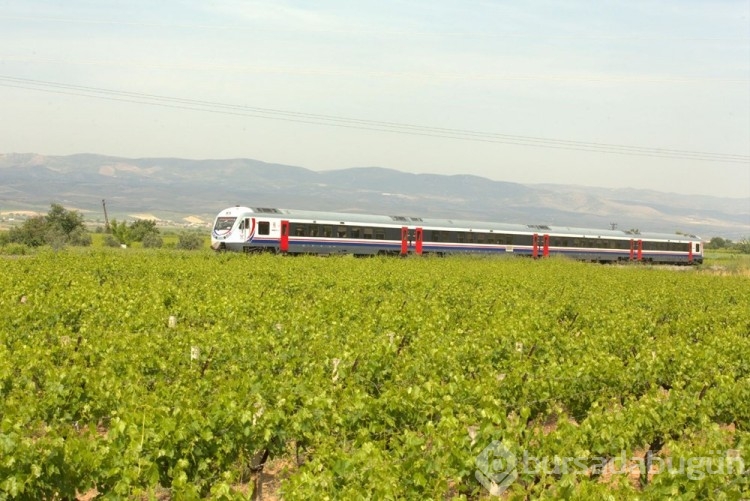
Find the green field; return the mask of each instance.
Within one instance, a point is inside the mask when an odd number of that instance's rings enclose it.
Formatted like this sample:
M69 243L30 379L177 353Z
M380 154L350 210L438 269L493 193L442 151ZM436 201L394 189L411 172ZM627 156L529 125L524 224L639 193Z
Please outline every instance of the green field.
M262 256L162 250L90 248L0 258L0 499L72 499L76 496L147 499L253 498L259 488L268 499L489 499L491 487L505 499L667 499L742 499L750 495L745 465L750 466L750 282L745 274L655 267L590 265L560 259L412 258L371 259Z

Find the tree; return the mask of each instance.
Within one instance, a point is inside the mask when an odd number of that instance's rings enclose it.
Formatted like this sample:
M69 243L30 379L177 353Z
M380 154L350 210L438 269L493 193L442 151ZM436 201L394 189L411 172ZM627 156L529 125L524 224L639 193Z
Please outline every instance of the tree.
M719 249L726 248L727 246L727 242L724 238L720 237L716 236L718 237L713 237L708 243L707 247L711 248L712 249Z
M110 232L114 239L121 244L129 245L133 242L142 241L149 235L158 235L159 231L156 227L156 221L140 219L129 224L124 221L119 222L114 218L110 225Z
M747 237L742 239L734 245L734 248L739 252L745 254L750 254L750 238L747 238Z
M36 247L47 244L51 245L56 249L60 248L67 244L78 245L90 245L91 239L83 223L83 216L77 211L69 210L58 204L53 203L50 210L46 216L35 216L28 219L20 226L10 229L9 238L11 242L21 243L31 247Z
M160 232L156 227L156 221L154 220L139 219L130 224L129 230L131 239L134 241L143 241L146 236L150 234L157 234Z
M115 240L121 244L130 245L133 240L131 234L130 229L125 221L120 222L118 223L116 219L113 219L110 224L110 230L111 234Z
M70 235L75 230L79 228L85 229L83 222L83 217L79 212L66 209L60 204L53 203L50 210L47 215L46 219L49 229L54 230L59 230L59 232L66 236Z
M9 234L9 238L10 242L20 243L32 247L38 247L44 245L46 241L48 227L45 216L35 216L27 219L22 225L10 229Z

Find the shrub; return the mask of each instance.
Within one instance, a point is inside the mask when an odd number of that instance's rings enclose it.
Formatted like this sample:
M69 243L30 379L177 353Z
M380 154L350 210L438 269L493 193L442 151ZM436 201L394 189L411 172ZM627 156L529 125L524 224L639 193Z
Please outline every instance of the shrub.
M105 236L103 241L105 246L112 247L120 247L120 243L118 239L116 239L113 235L109 234L105 235Z
M68 242L66 234L57 228L50 228L45 235L45 242L55 251L63 249Z
M68 236L68 244L75 246L82 246L86 247L91 246L92 242L92 238L89 232L82 228L77 228L71 232Z
M163 245L163 240L161 236L157 233L149 233L144 236L142 240L142 244L144 248L161 248Z
M176 247L177 249L190 250L195 250L201 248L203 245L203 241L202 237L196 234L186 233L182 233L179 237Z
M0 254L7 255L26 255L30 253L30 248L24 244L16 243L9 243L1 247L0 248Z

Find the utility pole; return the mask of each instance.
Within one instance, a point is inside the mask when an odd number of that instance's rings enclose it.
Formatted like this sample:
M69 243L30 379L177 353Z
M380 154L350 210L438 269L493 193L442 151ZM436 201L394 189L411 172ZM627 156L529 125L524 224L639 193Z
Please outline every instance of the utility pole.
M611 227L611 230L616 230L618 223L614 222L612 222L610 223Z
M109 233L110 231L110 227L107 213L105 199L102 199L102 204L104 213L105 225L105 233Z

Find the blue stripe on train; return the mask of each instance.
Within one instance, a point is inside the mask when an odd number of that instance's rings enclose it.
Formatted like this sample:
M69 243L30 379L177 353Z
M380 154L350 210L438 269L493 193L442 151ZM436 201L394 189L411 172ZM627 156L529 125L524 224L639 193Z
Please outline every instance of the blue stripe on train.
M288 244L295 247L314 246L323 246L335 248L349 248L354 247L401 250L401 242L396 240L392 243L372 242L359 242L336 240L312 240L296 241L291 237ZM532 255L532 248L513 246L513 252L506 251L505 247L463 246L443 245L437 246L423 243L423 252L467 252L494 253L512 255L518 254L523 255ZM550 249L550 254L575 255L583 255L604 254L608 256L629 258L630 250L592 249L581 250L563 249ZM652 253L644 250L641 255L645 258L653 257L666 258L687 258L687 252L676 254ZM268 245L275 246L279 244L279 239L264 239L254 238L251 243L258 245ZM415 245L411 244L408 248L413 251ZM542 251L541 247L538 251L541 257ZM696 255L694 258L700 257Z

